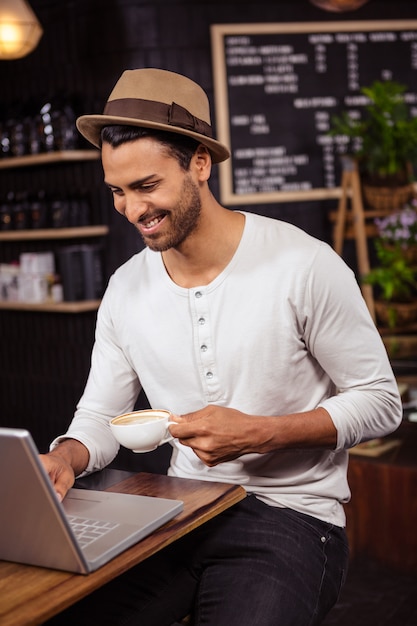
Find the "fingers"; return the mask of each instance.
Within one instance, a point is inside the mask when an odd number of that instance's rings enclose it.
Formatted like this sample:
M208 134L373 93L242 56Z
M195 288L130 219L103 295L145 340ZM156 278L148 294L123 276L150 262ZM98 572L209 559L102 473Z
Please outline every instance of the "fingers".
M74 482L74 477L65 473L61 473L57 478L54 487L58 497L61 502L64 499L69 489L73 486Z
M180 439L186 439L189 437L194 437L197 432L193 424L198 420L201 420L203 409L198 411L181 415L171 414L169 425L170 434L175 438ZM185 440L180 442L185 443Z
M250 440L250 450L248 446L248 442L245 438L247 416L237 410L213 405L209 405L197 411L183 415L174 417L170 429L171 434L183 445L192 448L197 457L207 466L212 467L218 464L236 459L244 453L252 450L252 434ZM249 421L253 425L253 418Z
M70 488L74 485L75 477L74 472L70 465L61 457L50 454L43 455L40 455L40 459L45 469L49 476L59 500L62 501Z
M193 412L187 414L179 415L172 414L172 421L173 421L180 424L188 423L201 419L202 415L202 411L204 411L204 409L203 409Z

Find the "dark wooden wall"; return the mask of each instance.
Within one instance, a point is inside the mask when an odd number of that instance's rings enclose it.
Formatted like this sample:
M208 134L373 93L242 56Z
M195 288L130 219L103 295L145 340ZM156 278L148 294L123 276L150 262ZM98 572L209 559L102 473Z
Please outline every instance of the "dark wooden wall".
M0 61L0 111L2 117L21 110L22 105L36 106L52 97L72 98L77 114L100 112L111 89L123 70L141 67L158 67L186 74L204 87L213 101L213 86L209 27L212 23L349 20L417 18L416 1L371 1L361 9L351 13L338 14L325 12L302 0L244 2L230 0L42 0L29 0L44 28L44 34L37 49L23 60ZM45 449L52 436L62 431L70 420L87 376L95 323L95 313L71 315L64 314L0 311L0 425L25 427L30 429L40 449ZM0 172L0 197L12 188L36 189L41 186L71 194L74 190L88 188L92 200L93 220L110 224L110 234L106 241L106 277L141 246L138 236L112 209L108 195L102 184L101 166L99 162L86 165L65 165ZM243 209L290 221L321 239L330 240L330 230L327 217L329 206L324 202L245 206ZM31 245L4 244L0 241L0 259L9 261ZM217 194L218 182L215 170L212 179L212 190ZM31 249L50 249L38 243Z

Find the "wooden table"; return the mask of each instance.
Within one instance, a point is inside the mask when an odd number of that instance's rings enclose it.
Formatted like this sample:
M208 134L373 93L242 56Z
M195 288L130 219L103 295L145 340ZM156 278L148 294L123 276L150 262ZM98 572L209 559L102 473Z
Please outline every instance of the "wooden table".
M29 626L38 625L116 577L244 498L246 493L242 487L234 485L169 477L163 475L140 473L132 476L106 489L110 491L183 500L184 504L184 511L159 529L96 571L86 576L42 568L0 561L0 626Z

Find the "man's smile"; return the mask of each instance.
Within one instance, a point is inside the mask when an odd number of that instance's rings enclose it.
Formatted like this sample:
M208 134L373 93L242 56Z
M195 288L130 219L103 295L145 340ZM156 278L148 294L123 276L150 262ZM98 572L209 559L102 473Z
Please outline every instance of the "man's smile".
M149 234L157 230L159 224L163 221L167 214L166 213L162 213L156 216L148 217L145 216L138 221L138 226L141 231L147 234Z

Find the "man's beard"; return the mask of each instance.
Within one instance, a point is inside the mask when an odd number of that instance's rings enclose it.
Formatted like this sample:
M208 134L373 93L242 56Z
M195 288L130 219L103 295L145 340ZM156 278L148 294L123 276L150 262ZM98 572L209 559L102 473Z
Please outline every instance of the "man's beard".
M193 231L197 228L201 213L201 202L198 187L188 174L184 179L180 194L180 199L173 209L169 212L170 226L170 231L163 235L156 234L147 236L140 232L145 244L153 251L162 252L172 248L176 248L182 244Z

